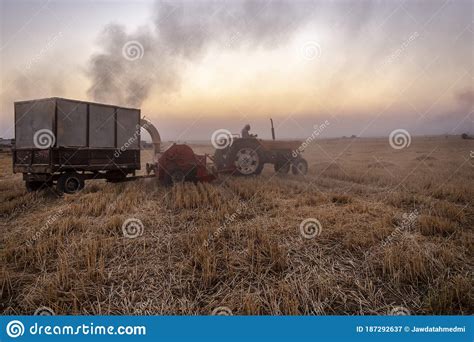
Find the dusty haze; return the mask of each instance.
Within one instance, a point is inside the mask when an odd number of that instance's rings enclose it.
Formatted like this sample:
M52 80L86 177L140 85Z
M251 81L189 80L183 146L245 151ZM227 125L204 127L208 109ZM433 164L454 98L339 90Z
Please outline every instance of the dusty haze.
M2 28L1 38L2 78L0 136L13 136L13 101L40 97L61 96L139 107L158 127L165 140L207 140L215 129L226 128L236 132L247 122L263 137L269 137L268 118L273 117L278 125L277 134L283 138L310 136L314 125L328 120L332 125L321 134L325 137L348 135L383 136L398 128L407 129L412 135L474 133L473 116L473 30L471 1L432 1L428 2L366 1L211 1L74 2L40 1L28 2L7 0L1 6Z

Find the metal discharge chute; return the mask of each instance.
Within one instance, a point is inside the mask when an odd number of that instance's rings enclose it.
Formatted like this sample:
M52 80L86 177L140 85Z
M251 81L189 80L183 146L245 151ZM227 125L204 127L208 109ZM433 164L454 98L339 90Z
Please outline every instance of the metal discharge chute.
M156 159L156 155L160 153L161 149L161 138L159 133L155 126L149 121L143 118L140 121L140 126L144 129L149 133L151 137L154 150L154 156Z

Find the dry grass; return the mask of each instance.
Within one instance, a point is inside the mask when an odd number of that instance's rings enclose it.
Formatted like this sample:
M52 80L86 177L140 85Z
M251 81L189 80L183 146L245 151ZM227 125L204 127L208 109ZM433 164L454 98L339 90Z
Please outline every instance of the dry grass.
M452 138L415 138L408 149L394 151L385 139L328 140L312 144L305 153L310 165L310 173L305 177L275 175L269 166L261 176L249 179L224 177L212 184L185 184L165 189L151 179L119 184L91 181L80 194L59 198L50 193L26 194L20 175L12 175L10 157L0 154L0 289L0 310L6 314L31 314L39 306L46 306L61 314L210 314L215 307L226 306L235 314L384 314L395 306L403 306L417 314L472 314L474 306L472 285L473 277L474 175L469 142ZM309 239L302 238L298 224L306 218L317 218L323 226L321 234ZM143 235L133 239L123 237L122 224L128 218L139 218L144 224ZM406 216L416 211L413 224L406 224ZM196 146L198 151L211 151L210 146Z

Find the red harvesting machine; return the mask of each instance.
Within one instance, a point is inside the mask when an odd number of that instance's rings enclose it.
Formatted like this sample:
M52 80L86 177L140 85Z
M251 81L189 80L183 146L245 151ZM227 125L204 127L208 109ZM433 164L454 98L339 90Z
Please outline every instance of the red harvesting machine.
M194 153L191 147L185 144L177 144L175 143L163 152L159 158L157 163L146 165L147 174L154 173L163 184L167 184L178 183L186 181L199 182L209 182L217 178L217 174L214 168L207 164L208 155L199 155Z

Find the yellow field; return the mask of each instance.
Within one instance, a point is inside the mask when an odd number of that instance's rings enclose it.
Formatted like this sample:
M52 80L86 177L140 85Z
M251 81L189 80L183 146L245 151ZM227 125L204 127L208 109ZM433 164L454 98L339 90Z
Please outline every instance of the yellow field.
M26 193L20 175L11 175L11 156L0 155L0 180L1 311L6 314L31 314L39 307L49 307L57 314L208 314L217 308L225 307L234 314L302 314L306 315L357 314L386 314L401 307L413 314L474 314L473 275L474 179L472 151L474 142L456 137L415 138L410 146L401 150L393 150L386 139L338 139L313 142L304 154L310 165L307 176L278 176L269 165L260 176L249 178L223 176L212 184L184 184L165 189L153 179L117 184L91 180L80 194L58 197L50 192ZM121 226L131 217L144 223L142 235L131 239L125 236ZM317 219L321 225L316 231L300 231L300 224L306 219ZM197 152L212 152L211 146L194 146ZM150 153L143 151L143 162Z

